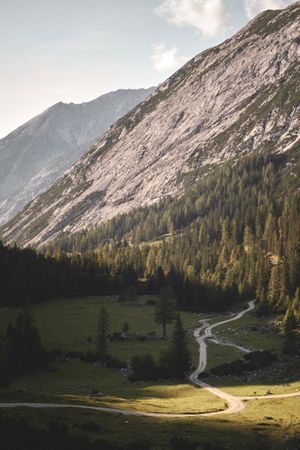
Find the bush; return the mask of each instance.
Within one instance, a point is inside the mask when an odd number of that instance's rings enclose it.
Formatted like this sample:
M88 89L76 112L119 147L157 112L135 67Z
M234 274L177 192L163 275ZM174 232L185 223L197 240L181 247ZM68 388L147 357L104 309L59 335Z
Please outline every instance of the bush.
M268 366L277 360L277 356L267 351L256 351L247 354L241 359L234 361L230 363L226 363L218 366L210 370L210 373L214 375L224 376L229 375L240 375L247 371L252 371L260 369Z
M296 334L290 333L286 336L282 349L282 354L293 355L300 355L300 336L299 338Z
M87 353L82 353L81 360L85 362L91 363L95 363L99 362L109 368L116 369L120 369L125 368L127 367L127 363L123 361L118 360L118 359L108 355L104 358L96 352L95 353L89 352L85 352Z
M273 363L273 362L277 360L277 356L267 351L257 351L246 354L243 359L248 362L248 367L250 367L246 370L253 370L266 367Z
M129 377L129 381L155 381L159 379L160 373L159 367L157 365L154 361L152 355L148 354L139 356L135 356L131 359L130 364L130 371L131 373Z
M116 358L109 356L107 359L106 364L105 362L106 367L114 369L118 369L127 368L127 363L117 359L118 358Z
M151 306L155 306L156 304L157 303L155 299L148 299L146 303L146 305Z

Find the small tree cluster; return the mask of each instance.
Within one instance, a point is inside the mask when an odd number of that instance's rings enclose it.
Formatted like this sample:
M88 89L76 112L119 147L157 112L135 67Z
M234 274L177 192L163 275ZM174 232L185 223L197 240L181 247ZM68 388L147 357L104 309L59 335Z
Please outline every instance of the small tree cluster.
M182 323L179 313L176 317L174 329L169 347L167 351L161 354L159 364L156 364L151 355L136 356L131 359L130 366L131 372L130 379L131 381L144 380L150 380L154 381L158 379L183 379L189 370L191 365L191 358L187 343L185 329L184 331Z
M43 349L39 333L35 325L34 326L32 315L28 310L25 310L17 316L16 325L10 324L7 328L5 337L0 340L0 384L4 384L9 383L14 376L17 376L41 367L44 365L47 359L47 354Z

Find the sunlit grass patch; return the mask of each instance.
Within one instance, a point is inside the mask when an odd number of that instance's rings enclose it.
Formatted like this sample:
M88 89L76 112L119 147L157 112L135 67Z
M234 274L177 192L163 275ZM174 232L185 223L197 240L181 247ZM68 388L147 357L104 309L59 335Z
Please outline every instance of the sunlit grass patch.
M203 389L187 384L152 384L139 382L131 383L118 371L96 366L78 361L69 361L55 364L52 368L55 372L40 372L15 381L6 392L15 395L19 402L23 397L27 399L31 397L42 402L44 397L49 401L58 402L69 400L75 400L90 405L95 405L149 412L178 413L195 413L213 411L225 408L224 402Z
M238 378L228 377L213 380L213 384L226 392L236 396L258 396L272 394L276 395L283 394L287 394L295 392L300 392L300 381L296 381L287 383L283 382L279 383L279 382L266 381L258 380L257 382L245 381L239 380Z
M300 397L288 398L251 400L246 403L247 407L239 417L241 424L250 424L255 427L259 426L263 423L268 423L272 427L268 433L272 433L274 438L282 439L283 435L287 436L300 432Z
M224 401L217 398L204 389L197 388L187 384L173 384L175 385L132 386L123 391L123 396L91 396L87 397L83 396L65 396L66 400L71 400L94 406L99 406L145 412L172 414L195 414L205 412L210 412L225 409ZM122 389L118 390L121 394Z

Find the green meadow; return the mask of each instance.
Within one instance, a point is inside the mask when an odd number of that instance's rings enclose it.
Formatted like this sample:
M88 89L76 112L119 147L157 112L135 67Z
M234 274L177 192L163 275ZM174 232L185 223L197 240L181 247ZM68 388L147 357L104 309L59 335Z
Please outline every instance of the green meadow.
M259 442L276 442L300 432L300 397L296 398L255 400L247 401L245 410L237 414L217 416L174 419L170 417L165 419L125 416L89 411L71 410L49 410L37 411L21 408L0 411L0 415L24 415L38 425L43 426L51 417L64 422L73 433L80 431L80 424L91 421L102 425L101 437L116 442L129 442L141 440L152 443L153 449L165 449L170 435L178 435L202 442L224 442L232 448L242 448L241 444L247 435L247 445L257 446ZM223 401L205 390L193 386L188 382L179 384L170 382L139 382L131 383L121 371L107 368L73 359L65 359L49 365L48 369L15 380L10 387L0 391L1 401L46 402L101 406L128 409L135 411L189 414L218 411L226 407ZM154 306L146 303L151 297L144 296L134 303L119 303L116 297L95 297L54 301L33 306L32 312L46 349L60 349L64 352L71 351L94 351L98 311L105 305L110 317L110 334L121 331L125 321L129 326L129 333L148 336L145 341L138 340L109 342L109 351L115 357L126 362L134 355L149 353L157 360L160 353L167 348L169 342L159 338L162 332L161 326L154 322ZM284 341L283 336L264 326L264 322L251 313L237 321L214 329L219 338L254 349L258 348L280 352ZM253 380L244 380L232 377L209 378L209 383L219 387L229 393L240 396L262 395L269 391L275 394L294 392L300 389L299 379L289 382L273 377L272 383L267 375ZM193 331L198 325L199 320L209 316L212 323L223 319L220 315L197 315L183 311L181 315L188 334L188 342L195 368L198 361L198 346L193 337ZM222 346L208 341L208 369L241 357L241 352L231 347ZM0 310L0 334L4 334L8 323L14 322L19 309ZM172 323L167 329L168 340L173 330ZM286 373L292 376L294 368L300 369L299 364ZM91 432L91 438L96 438L95 433ZM267 416L273 418L266 421Z

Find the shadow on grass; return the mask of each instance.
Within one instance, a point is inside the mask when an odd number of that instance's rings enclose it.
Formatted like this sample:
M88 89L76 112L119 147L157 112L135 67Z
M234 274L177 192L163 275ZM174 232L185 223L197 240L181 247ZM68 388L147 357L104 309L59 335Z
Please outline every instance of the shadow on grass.
M160 419L120 416L88 411L83 412L71 410L45 410L39 411L19 408L12 411L1 411L0 416L0 422L2 417L25 418L33 428L47 428L47 424L53 421L65 425L71 435L83 435L93 440L101 438L125 449L130 443L138 442L147 448L164 450L175 449L180 447L170 447L170 439L176 435L178 443L183 443L179 450L192 449L245 450L252 449L259 450L282 449L282 440L285 439L284 449L288 450L294 448L289 446L289 437L286 427L264 422L252 424L241 422L238 417L231 419L206 420L200 419ZM188 447L188 443L195 443L194 447ZM290 437L292 439L292 429Z
M295 358L287 361L280 361L277 363L262 371L258 371L248 372L240 376L207 376L200 379L205 382L233 395L240 396L250 396L274 394L274 395L287 394L294 392L300 391L300 360Z

